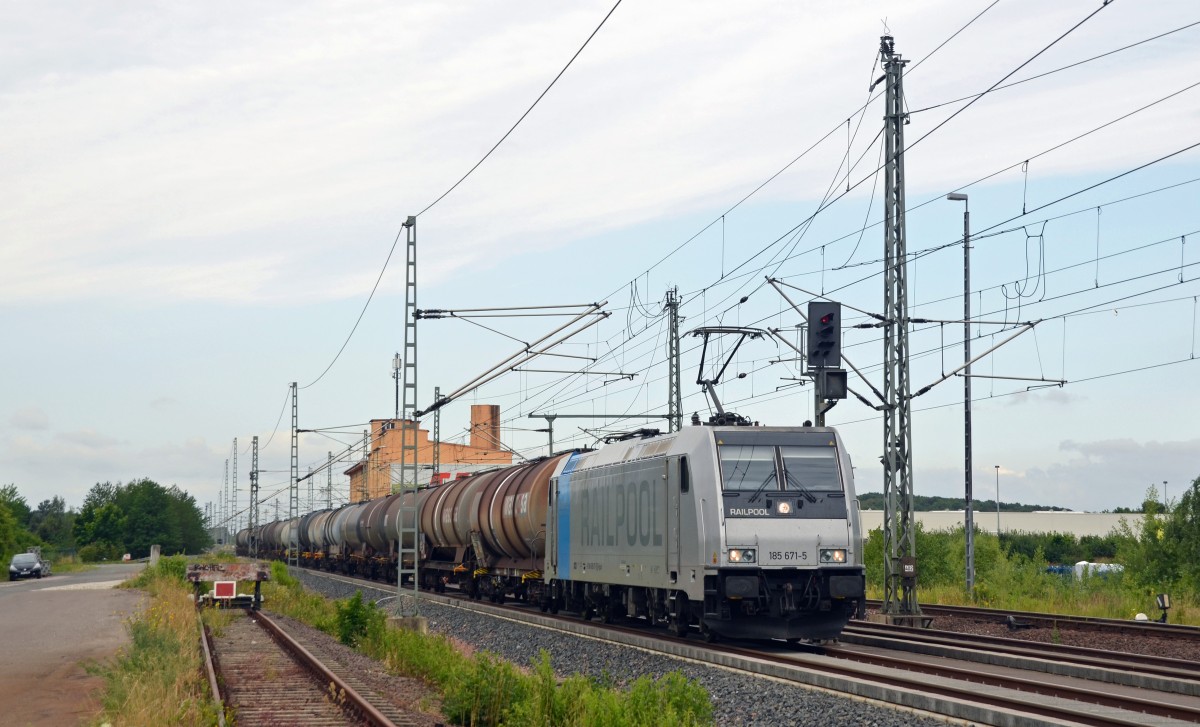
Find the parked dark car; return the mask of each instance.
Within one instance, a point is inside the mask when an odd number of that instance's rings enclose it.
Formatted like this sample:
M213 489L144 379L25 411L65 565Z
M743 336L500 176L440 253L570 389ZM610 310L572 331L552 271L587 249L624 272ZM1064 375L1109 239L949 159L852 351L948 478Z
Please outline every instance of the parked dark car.
M51 574L50 564L44 561L35 553L20 553L13 556L9 569L9 580L13 581L23 578L33 577L40 578Z

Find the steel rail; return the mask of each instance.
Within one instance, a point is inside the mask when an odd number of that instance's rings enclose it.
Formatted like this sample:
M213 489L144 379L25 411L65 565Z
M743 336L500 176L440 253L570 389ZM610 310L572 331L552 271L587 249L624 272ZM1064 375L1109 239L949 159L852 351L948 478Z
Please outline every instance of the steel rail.
M1177 624L1167 624L1154 621L1142 621L1032 612L1002 610L968 606L920 605L925 614L942 614L956 616L972 616L986 618L1003 624L1009 615L1018 620L1041 627L1065 626L1080 629L1119 631L1135 634L1151 634L1200 640L1200 627ZM867 599L866 606L880 608L881 601Z
M202 648L205 670L217 712L218 727L226 727L225 714L225 704L220 690L213 658L213 650L210 640L210 636L198 614L198 620L200 643Z

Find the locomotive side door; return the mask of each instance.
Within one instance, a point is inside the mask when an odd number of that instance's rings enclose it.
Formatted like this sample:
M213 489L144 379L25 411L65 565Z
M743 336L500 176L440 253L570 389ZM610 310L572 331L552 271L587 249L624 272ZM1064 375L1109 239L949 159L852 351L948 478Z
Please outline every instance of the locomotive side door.
M666 470L665 474L667 494L667 531L668 537L667 560L667 574L669 582L673 583L677 582L679 574L682 570L681 566L680 529L680 504L681 488L686 478L686 460L676 456L666 458ZM681 468L681 459L684 463Z

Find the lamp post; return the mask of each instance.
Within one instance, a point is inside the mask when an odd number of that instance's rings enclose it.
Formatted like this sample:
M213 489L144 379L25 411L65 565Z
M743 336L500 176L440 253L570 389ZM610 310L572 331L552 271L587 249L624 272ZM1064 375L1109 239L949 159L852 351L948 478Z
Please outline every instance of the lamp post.
M947 200L964 202L963 224L964 268L963 282L964 286L963 303L963 346L965 367L963 371L964 393L964 447L965 507L966 566L966 588L969 595L973 595L975 575L973 527L973 476L971 401L971 380L970 311L969 204L967 194L952 193L947 195Z
M403 361L400 353L395 353L393 361L393 377L395 381L395 419L399 421L400 415L400 387L402 375Z
M997 525L997 536L999 540L1001 530L1000 527L1000 506L999 483L999 465L995 465L996 499Z
M1163 499L1164 509L1167 509L1168 505L1167 488L1168 481L1164 480L1162 484L1163 484Z

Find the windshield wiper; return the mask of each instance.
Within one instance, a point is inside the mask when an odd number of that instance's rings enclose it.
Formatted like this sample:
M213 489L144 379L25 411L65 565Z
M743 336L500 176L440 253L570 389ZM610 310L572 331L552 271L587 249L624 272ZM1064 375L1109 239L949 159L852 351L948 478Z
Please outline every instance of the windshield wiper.
M787 482L793 485L796 491L797 491L806 499L811 503L817 503L817 497L807 488L801 484L797 478L785 469L785 475Z
M763 481L748 500L748 503L753 503L759 498L767 486L776 479L776 475L773 469L772 470Z

